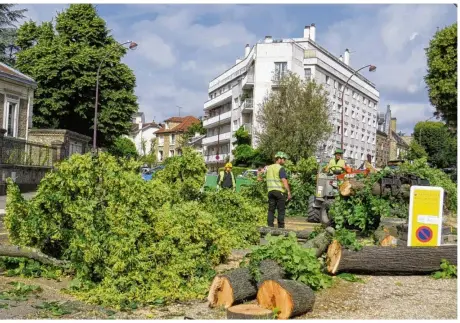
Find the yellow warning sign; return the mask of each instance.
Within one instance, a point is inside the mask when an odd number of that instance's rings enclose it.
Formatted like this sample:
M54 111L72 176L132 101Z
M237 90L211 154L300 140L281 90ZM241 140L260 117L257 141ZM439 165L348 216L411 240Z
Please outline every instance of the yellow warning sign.
M423 247L438 246L441 244L442 221L443 209L443 203L444 191L442 187L416 186L412 186L410 193L409 218L408 235L408 246L425 246Z

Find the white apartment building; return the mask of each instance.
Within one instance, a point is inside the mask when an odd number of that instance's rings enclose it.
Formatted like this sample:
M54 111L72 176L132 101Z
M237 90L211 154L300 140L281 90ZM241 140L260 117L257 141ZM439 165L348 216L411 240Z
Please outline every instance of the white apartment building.
M348 48L339 58L334 56L315 42L316 25L305 26L303 38L277 40L267 36L252 47L246 45L244 58L236 60L236 64L211 81L208 88L209 100L204 103L205 118L203 124L207 131L207 137L203 139L205 162L210 165L223 162L228 156L232 159L234 132L242 125L251 133L260 129L256 117L261 104L270 91L278 86L280 78L288 71L292 72L323 85L329 93L330 109L330 120L334 127L334 134L318 148L317 157L331 157L335 149L341 147L342 119L341 97L344 90L344 157L357 167L366 159L367 154L372 155L375 161L375 151L379 93L374 84L359 74L352 77L345 90L343 85L355 71L350 65L350 55ZM368 62L357 63L358 68L369 63ZM253 146L257 147L257 142L253 136ZM308 126L308 120L304 121Z
M129 135L124 136L134 142L137 151L139 155L147 155L150 153L153 146L152 142L155 142L156 138L155 132L160 129L160 126L154 122L149 123L145 123L145 116L143 112L137 112L132 117L132 124L131 129Z

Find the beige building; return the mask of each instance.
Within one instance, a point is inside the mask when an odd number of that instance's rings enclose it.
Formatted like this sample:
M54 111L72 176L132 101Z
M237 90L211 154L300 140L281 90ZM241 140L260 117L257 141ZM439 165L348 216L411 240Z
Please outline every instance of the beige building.
M186 132L189 127L194 124L200 122L200 120L192 116L188 116L184 117L173 117L166 120L164 124L160 124L161 128L155 132L156 136L156 142L155 149L156 147L157 160L160 162L169 157L171 157L182 154L181 153L182 135Z
M32 115L34 91L37 86L36 82L31 78L0 62L0 128L5 129L5 136L8 137L27 139L28 135L28 129L32 127Z
M391 128L390 139L390 160L394 160L401 159L407 154L409 149L409 145L398 135L396 131L397 127L397 119L395 118L391 118L391 123L390 130Z
M376 151L375 166L378 168L384 168L389 160L390 154L390 141L388 135L388 134L383 131L379 130L377 130L376 137Z

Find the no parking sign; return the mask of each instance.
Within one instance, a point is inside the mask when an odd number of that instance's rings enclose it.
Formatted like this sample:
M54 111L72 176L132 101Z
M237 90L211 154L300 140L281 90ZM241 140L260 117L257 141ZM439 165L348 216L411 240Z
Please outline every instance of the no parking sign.
M439 246L441 243L443 204L444 191L442 187L416 186L412 186L410 192L409 218L408 237L408 246L417 246L432 247Z

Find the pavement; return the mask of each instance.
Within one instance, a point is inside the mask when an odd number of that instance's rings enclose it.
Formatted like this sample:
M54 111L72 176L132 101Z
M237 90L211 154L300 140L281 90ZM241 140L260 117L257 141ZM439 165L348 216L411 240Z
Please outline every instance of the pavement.
M6 195L2 196L0 196L0 215L5 214L6 202ZM35 196L36 192L30 192L28 193L23 193L22 196L27 200L28 200Z

